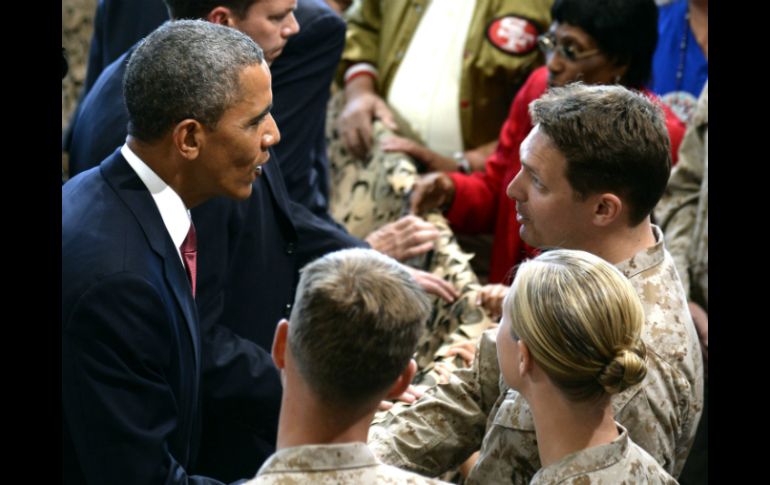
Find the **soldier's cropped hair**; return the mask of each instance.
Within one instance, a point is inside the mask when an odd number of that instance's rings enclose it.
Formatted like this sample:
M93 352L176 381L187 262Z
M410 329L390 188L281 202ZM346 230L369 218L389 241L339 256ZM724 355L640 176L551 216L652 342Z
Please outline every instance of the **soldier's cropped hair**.
M670 141L662 109L643 95L619 86L589 86L578 82L559 88L552 88L541 98L532 102L529 108L532 120L567 159L566 177L579 198L602 192L611 192L620 197L629 209L629 226L636 226L650 214L664 192L671 169Z
M194 119L210 128L214 128L224 112L241 99L240 75L246 67L262 64L264 57L261 48L249 37L234 29L199 20L168 21L146 37L130 57L123 82L126 105L129 117L128 134L147 142L157 140L184 119Z
M646 349L641 339L641 330L645 320L643 308L636 292L626 277L615 267L598 257L584 251L560 249L546 252L534 259L521 264L510 289L504 300L504 311L510 322L512 338L523 340L537 363L568 399L575 401L595 400L621 391L642 381L646 374Z
M418 284L398 262L373 250L355 248L334 252L312 262L302 269L289 326L289 346L300 373L305 381L324 402L355 405L366 403L388 389L405 369L416 348L417 342L430 312L429 300Z

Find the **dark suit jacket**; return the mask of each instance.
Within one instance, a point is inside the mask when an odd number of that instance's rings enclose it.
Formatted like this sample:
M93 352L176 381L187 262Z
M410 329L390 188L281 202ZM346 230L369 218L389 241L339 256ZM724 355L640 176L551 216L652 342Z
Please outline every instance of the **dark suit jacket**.
M251 197L243 203L216 198L192 210L198 236L198 281L196 302L200 313L203 340L204 416L204 437L197 471L228 480L254 475L261 462L273 451L281 391L276 372L268 355L275 327L281 317L289 315L300 266L332 250L366 244L348 234L328 217L319 217L312 209L289 198L278 156L274 154L264 169L264 176L258 179ZM127 132L127 117L121 86L126 61L133 48L104 71L83 103L83 107L74 123L70 163L74 172L93 166L123 143ZM292 183L312 179L305 173L313 168L311 153L318 153L317 136L310 136L296 152L290 166ZM306 59L297 56L293 65L281 68L285 75L292 75L291 92L280 95L291 97L312 89L320 81L294 72L303 70ZM315 114L293 108L291 118L322 119L326 103L312 104ZM313 24L324 29L339 22L308 23L294 39L303 35L315 38ZM299 0L297 16L303 19L307 8L318 8L320 0ZM302 123L294 121L295 132L302 134ZM284 130L282 145L293 143ZM320 137L324 127L312 125ZM324 64L328 67L333 64L327 59ZM274 76L273 83L282 82Z
M201 348L198 315L184 268L149 192L120 154L115 153L98 168L71 181L62 188L62 335L63 475L66 483L157 483L216 482L207 478L187 476L185 469L194 461L199 439L199 421Z
M271 67L274 96L273 114L282 133L282 142L276 146L273 161L279 165L290 198L291 215L299 235L298 248L298 263L300 267L323 254L347 247L367 247L366 243L350 235L329 216L327 207L328 167L324 137L324 123L330 85L344 42L344 23L320 0L299 0L296 15L301 27L300 33L290 38L284 52ZM131 49L106 68L83 101L71 125L72 139L69 148L69 168L71 177L94 166L124 143L127 132L128 116L123 99L122 82L127 60L135 47Z
M154 30L169 18L167 9L163 0L99 0L94 20L94 30L90 44L86 77L84 85L84 95L89 91L104 68L110 64L138 41Z

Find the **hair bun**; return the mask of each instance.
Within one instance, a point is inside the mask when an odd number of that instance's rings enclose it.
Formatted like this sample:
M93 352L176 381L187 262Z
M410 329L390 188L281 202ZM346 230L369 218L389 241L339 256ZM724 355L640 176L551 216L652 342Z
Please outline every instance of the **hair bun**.
M647 371L645 360L646 349L641 341L636 346L629 348L619 349L612 361L607 364L599 374L598 380L608 394L612 394L620 392L642 381L646 375Z

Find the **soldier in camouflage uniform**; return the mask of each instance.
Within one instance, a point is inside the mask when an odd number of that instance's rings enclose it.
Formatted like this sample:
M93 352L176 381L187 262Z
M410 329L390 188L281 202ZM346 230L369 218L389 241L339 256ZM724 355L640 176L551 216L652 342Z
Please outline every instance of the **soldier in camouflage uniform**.
M370 249L348 249L328 254L302 268L290 322L284 319L279 323L272 349L273 360L281 372L284 389L278 431L277 452L266 461L250 484L314 483L357 484L370 483L412 483L419 484L444 483L380 463L365 443L368 427L378 403L384 398L400 395L409 385L417 369L411 357L430 310L428 299L410 274L394 260Z
M641 382L648 371L645 362L646 348L640 337L645 315L635 289L622 273L598 256L582 251L560 249L547 252L521 265L503 303L503 318L497 337L498 360L505 383L515 390L530 405L536 432L538 452L543 466L535 475L531 483L544 484L569 483L675 483L674 479L645 451L629 439L627 431L613 419L611 396Z
M529 485L579 484L584 485L615 485L622 483L657 485L676 485L678 482L661 468L660 464L643 449L630 440L626 429L618 425L621 435L610 444L588 449L568 457L556 464L540 469L533 478Z
M698 101L693 119L686 133L680 148L678 165L673 169L667 188L656 209L655 214L664 233L667 247L671 253L685 289L701 339L701 343L707 362L708 304L708 81ZM699 321L698 315L705 317L705 321Z
M708 446L708 213L708 81L698 100L692 120L685 134L679 153L679 163L673 170L666 190L654 213L664 232L667 246L671 253L688 297L689 308L699 335L701 348L703 353L706 382L704 388L704 409L691 454L680 478L683 483L704 483L707 479Z
M522 236L527 243L539 247L559 246L587 250L615 264L629 279L641 298L646 318L642 338L647 347L648 374L643 382L613 397L614 418L628 429L631 438L655 458L673 477L679 475L691 445L703 405L703 372L700 349L683 290L672 259L663 246L662 232L650 222L649 215L664 189L671 166L668 137L659 109L642 97L620 87L575 85L556 89L531 105L530 111L537 125L522 147L522 169L509 186L507 195L516 199L522 224ZM531 412L519 394L502 383L496 357L495 332L490 330L483 335L472 368L455 371L447 383L435 387L408 409L376 421L370 431L370 445L385 462L433 476L455 467L480 447L480 458L468 477L467 483L527 483L540 467Z

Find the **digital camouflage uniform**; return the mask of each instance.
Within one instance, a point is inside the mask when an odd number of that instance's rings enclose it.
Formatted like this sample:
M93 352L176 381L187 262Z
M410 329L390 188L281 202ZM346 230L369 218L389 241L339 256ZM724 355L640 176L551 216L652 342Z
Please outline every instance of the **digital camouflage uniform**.
M586 449L569 455L557 462L539 470L533 478L529 485L554 485L563 484L586 485L615 485L623 483L655 485L673 485L678 484L647 452L630 440L627 431L619 425L620 436L611 443Z
M655 214L664 232L667 246L673 257L689 299L699 305L708 313L708 82L706 82L679 150L679 163L672 171L666 191L657 206ZM704 412L690 457L680 479L687 483L705 483L708 475L708 384L705 384Z
M678 165L673 169L665 192L656 208L655 214L665 234L666 245L673 257L684 287L690 299L701 305L707 311L708 309L708 81L698 100L694 115L680 147Z
M364 238L376 229L405 215L408 209L408 193L414 184L417 174L416 166L412 158L401 153L382 153L377 143L373 150L373 157L381 162L367 164L349 157L335 157L333 150L328 158L332 161L331 176L330 207L332 216L354 236ZM428 322L426 331L419 341L416 358L421 371L414 383L434 383L436 378L426 376L434 359L442 357L450 344L472 339L478 339L482 332L494 325L485 312L475 303L480 284L470 265L473 255L462 251L444 216L437 211L423 216L438 228L440 235L432 251L407 262L412 266L431 272L452 283L461 293L461 297L453 303L447 303L437 297L433 297L433 312ZM382 123L376 122L373 127L378 138L387 130ZM448 361L451 366L464 366L462 359L451 357ZM330 148L345 151L340 142ZM346 161L341 165L336 165L341 160ZM327 119L327 131L330 124Z
M282 485L297 484L348 484L352 485L371 484L442 484L446 482L423 477L379 462L365 443L344 443L346 444L308 445L282 449L273 454L262 466L255 477L246 483L251 485L266 484Z
M457 370L448 382L432 388L416 403L395 413L380 414L374 422L369 434L370 447L385 462L429 476L436 476L459 465L472 453L480 448L480 455L466 482L470 484L497 483L528 483L540 466L531 413L525 400L515 391L505 387L497 364L495 330L483 333L472 368ZM678 477L690 448L703 405L703 369L698 339L686 303L686 299L672 259L664 247L660 230L653 226L657 243L616 266L628 277L640 297L646 316L642 337L647 346L647 376L643 382L613 397L614 418L627 428L632 439L654 457L668 473Z

